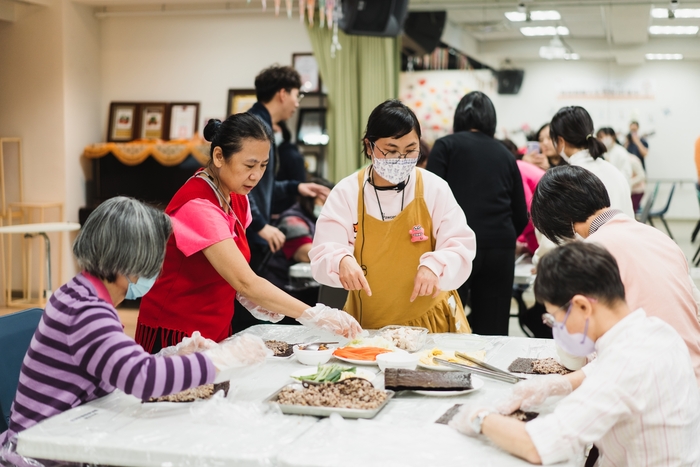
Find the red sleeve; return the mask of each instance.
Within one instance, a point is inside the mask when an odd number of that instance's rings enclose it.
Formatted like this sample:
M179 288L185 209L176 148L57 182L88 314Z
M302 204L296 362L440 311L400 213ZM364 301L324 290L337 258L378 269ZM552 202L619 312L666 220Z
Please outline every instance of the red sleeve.
M298 249L305 244L312 243L312 239L310 236L300 237L290 240L286 241L282 248L282 250L287 260L291 260Z
M185 256L189 256L225 239L237 237L233 232L231 220L222 209L211 202L200 198L196 198L186 203L170 215L172 221L173 231L177 247Z

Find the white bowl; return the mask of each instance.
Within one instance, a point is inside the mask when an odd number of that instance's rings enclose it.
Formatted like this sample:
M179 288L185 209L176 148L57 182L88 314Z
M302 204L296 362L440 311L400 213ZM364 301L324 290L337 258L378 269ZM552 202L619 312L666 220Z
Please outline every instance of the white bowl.
M419 360L418 354L413 354L403 351L396 351L394 352L385 353L377 355L376 360L377 364L383 373L388 368L395 368L415 370Z
M329 361L336 347L330 347L326 350L302 350L298 348L298 344L293 347L293 352L299 362L306 365L312 365L314 366L325 363Z
M580 369L587 364L587 357L578 357L570 354L566 352L557 345L555 345L556 350L559 358L559 362L565 367L570 370L575 371Z

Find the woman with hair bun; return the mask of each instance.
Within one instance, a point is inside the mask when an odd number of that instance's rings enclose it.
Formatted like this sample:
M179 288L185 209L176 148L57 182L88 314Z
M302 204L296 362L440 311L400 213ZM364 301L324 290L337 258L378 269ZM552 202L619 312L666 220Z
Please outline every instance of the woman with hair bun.
M219 342L231 335L235 299L247 308L256 318L276 322L288 315L303 324L319 328L352 338L362 330L356 321L341 311L320 304L312 308L287 294L253 272L249 265L250 253L245 230L252 219L247 195L260 181L267 167L272 136L262 121L250 113L233 114L224 121L210 120L204 130L204 136L211 144L211 158L207 167L198 171L177 192L165 210L172 220L173 234L168 241L163 269L152 290L142 299L135 338L147 351L155 353L162 348L176 344L196 331L200 331L203 337Z
M554 116L550 124L550 136L558 154L571 165L579 166L588 170L601 179L607 190L611 203L611 208L619 210L634 219L634 211L632 205L629 183L621 171L605 160L603 156L607 149L605 145L596 138L593 122L589 114L583 107L575 106L568 106L560 109Z

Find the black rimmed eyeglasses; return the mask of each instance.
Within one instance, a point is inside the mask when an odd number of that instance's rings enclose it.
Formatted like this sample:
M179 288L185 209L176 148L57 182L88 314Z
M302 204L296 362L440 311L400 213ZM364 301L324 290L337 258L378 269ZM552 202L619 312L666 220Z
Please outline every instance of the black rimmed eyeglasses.
M384 152L381 148L377 147L375 143L372 143L372 146L380 152L385 158L392 159L418 158L420 155L420 150L417 149L406 152L408 153L403 154L398 151L390 151Z

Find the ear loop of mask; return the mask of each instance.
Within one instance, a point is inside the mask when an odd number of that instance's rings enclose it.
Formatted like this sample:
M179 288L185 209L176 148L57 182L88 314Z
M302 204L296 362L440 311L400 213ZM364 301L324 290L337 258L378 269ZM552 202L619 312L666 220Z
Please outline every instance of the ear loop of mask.
M570 302L565 318L561 325L568 333L568 329L565 328L565 324L568 319L569 316L573 306L573 302ZM589 325L589 319L587 318L585 323L582 341L579 343L583 344L584 343L587 336L587 333Z

